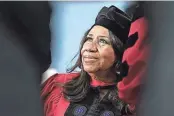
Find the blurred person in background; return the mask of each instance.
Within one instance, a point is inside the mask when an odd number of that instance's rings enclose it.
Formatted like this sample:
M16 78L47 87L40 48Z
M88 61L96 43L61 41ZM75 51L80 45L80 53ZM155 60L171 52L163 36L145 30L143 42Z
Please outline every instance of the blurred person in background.
M50 66L51 62L51 52L50 48L51 36L50 29L49 27L51 14L52 10L48 2L44 1L37 2L33 1L1 1L0 4L0 54L1 52L0 61L0 92L1 90L0 99L0 116L43 116L43 108L41 104L40 95L40 85L42 73Z

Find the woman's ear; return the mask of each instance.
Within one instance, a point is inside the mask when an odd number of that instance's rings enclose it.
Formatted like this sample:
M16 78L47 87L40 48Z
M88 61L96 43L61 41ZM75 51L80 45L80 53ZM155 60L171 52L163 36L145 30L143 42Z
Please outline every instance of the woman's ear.
M119 79L117 80L118 82L122 80L122 79L128 75L129 67L129 66L126 61L122 62L120 61L116 61L118 62L114 63L114 67L115 71L118 76L117 78Z

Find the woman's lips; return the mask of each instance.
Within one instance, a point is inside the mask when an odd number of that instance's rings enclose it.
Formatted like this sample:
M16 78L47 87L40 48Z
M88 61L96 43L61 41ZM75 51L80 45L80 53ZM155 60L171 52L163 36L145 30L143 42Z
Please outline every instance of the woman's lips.
M92 63L96 61L97 61L98 58L97 58L93 56L84 56L83 59L85 63Z

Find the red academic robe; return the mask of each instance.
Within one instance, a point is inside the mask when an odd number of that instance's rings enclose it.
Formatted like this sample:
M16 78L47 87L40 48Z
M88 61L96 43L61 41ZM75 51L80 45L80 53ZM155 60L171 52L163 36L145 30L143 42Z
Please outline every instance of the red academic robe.
M64 114L66 111L70 103L70 102L65 99L62 92L63 88L57 85L57 83L65 83L69 81L73 78L77 77L80 74L78 73L70 73L68 74L56 74L49 78L43 85L44 86L42 90L41 95L44 100L44 111L46 115L47 116L64 116ZM96 79L92 79L90 85L94 87L101 86L113 85L113 83L110 83L110 84L95 80Z

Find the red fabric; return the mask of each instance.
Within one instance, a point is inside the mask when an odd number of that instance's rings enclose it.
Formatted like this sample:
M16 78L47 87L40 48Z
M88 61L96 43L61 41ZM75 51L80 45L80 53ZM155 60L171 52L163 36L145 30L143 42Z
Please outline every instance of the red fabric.
M70 73L72 74L56 74L48 79L43 85L44 85L44 86L41 92L41 95L43 99L44 103L44 112L46 116L64 116L64 114L69 105L69 102L65 99L64 98L62 92L63 87L62 89L62 87L57 85L58 81L60 83L65 83L69 81L74 77L76 77L80 74Z
M67 74L56 74L48 79L43 85L43 88L41 92L41 95L43 99L44 103L44 112L46 116L64 116L64 114L69 105L69 101L68 101L63 97L62 90L63 88L60 86L56 84L59 83L65 83L69 81L73 78L77 77L80 74L78 73L71 73ZM92 78L91 85L92 86L97 87L95 86L100 86L113 85L113 83L106 83L96 80Z
M139 39L137 41L133 47L127 49L124 54L123 57L123 61L125 61L126 60L129 66L129 71L128 76L124 78L121 82L118 83L118 87L119 95L120 99L121 99L127 103L128 103L133 106L136 105L138 99L139 91L143 76L145 75L147 64L147 60L149 52L149 46L146 41L147 39L146 34L147 36L147 22L145 18L144 17L140 18L132 23L130 31L129 36L134 33L137 32L138 32Z

